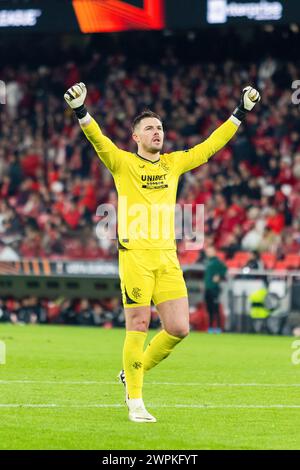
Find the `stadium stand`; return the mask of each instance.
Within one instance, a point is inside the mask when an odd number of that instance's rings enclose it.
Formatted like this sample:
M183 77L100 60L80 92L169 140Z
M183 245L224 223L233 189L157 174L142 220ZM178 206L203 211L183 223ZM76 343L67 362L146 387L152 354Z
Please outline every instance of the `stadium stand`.
M209 163L184 176L181 180L178 195L178 203L205 204L205 243L213 243L229 267L241 267L247 263L250 251L257 250L265 267L269 269L299 269L300 245L300 120L298 107L291 103L291 84L299 75L300 70L294 63L269 57L242 65L233 59L220 62L196 61L192 43L190 56L184 61L182 55L171 45L165 48L154 63L138 54L130 62L124 51L106 56L90 45L84 49L75 42L68 46L66 56L57 59L49 53L44 65L36 68L27 61L18 65L13 63L2 68L2 76L7 84L7 105L0 112L0 260L16 260L23 258L76 259L116 259L117 249L115 240L98 240L94 230L100 218L95 215L98 204L109 202L116 206L116 196L111 176L97 158L93 150L82 136L78 124L64 104L63 93L74 82L81 80L86 81L89 91L87 105L101 125L104 132L119 146L134 151L135 146L131 139L131 121L138 112L147 107L160 114L166 125L165 152L191 147L209 135L233 110L239 98L241 88L248 83L256 84L264 95L259 112L250 115L234 141L215 156ZM182 263L195 263L201 254L196 252L187 253L182 245L178 253ZM74 49L84 57L81 68L71 59Z

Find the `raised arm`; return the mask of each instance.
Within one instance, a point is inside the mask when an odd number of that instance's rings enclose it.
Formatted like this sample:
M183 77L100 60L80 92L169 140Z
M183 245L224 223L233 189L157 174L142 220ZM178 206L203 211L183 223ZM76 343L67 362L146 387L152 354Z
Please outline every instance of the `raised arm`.
M258 91L249 86L244 88L239 106L234 111L230 118L226 121L218 128L203 142L184 152L175 152L179 169L181 173L189 171L207 162L209 158L226 145L236 133L240 124L242 123L248 111L250 111L260 99L260 95Z
M120 166L121 158L120 154L122 152L108 137L104 136L98 124L89 114L84 104L87 92L85 84L81 82L76 84L67 90L64 96L65 100L75 113L79 121L79 123L84 133L93 146L98 156L105 165L113 174L117 172Z

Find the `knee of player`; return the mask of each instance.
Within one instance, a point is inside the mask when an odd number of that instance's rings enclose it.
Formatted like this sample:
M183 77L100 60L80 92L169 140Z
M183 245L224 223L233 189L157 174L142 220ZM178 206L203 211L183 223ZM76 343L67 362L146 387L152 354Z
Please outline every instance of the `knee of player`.
M137 325L136 324L135 331L144 332L145 334L148 330L148 325L145 323L146 324L142 323Z
M147 332L148 330L148 322L146 321L140 320L136 320L131 323L130 329L134 331L143 332Z
M183 339L184 338L188 336L190 332L190 330L189 325L188 327L181 330L179 336L180 337Z
M169 335L170 334L173 336L178 337L183 339L183 338L187 337L190 331L189 326L180 326L172 328L172 331L169 331Z

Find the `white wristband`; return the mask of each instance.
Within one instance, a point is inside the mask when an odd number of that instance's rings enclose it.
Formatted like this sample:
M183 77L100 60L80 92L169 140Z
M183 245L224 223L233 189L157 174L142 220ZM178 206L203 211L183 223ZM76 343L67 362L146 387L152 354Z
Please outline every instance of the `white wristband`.
M234 116L232 114L229 119L236 125L239 126L241 123L241 121Z
M79 123L82 124L88 124L91 120L92 119L89 113L87 113L83 118L79 119Z

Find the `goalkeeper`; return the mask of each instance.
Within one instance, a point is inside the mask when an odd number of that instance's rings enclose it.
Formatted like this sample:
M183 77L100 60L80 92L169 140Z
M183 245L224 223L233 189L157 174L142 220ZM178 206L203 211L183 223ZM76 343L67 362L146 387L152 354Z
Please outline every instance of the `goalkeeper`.
M244 118L260 99L260 93L249 86L243 89L240 103L229 118L203 142L188 150L169 153L161 153L164 140L163 124L159 116L151 111L145 111L135 118L132 127L132 136L137 145L137 153L132 153L119 149L107 136L103 135L98 125L88 112L84 104L87 92L86 87L83 83L78 83L67 90L64 97L70 107L74 110L84 133L93 146L98 156L113 176L118 194L118 221L119 269L126 322L126 333L123 350L123 369L120 373L120 377L126 388L126 403L128 407L130 420L136 422L153 422L157 420L146 410L142 397L143 378L145 373L165 359L172 351L189 333L189 309L186 286L176 253L174 218L177 188L180 175L205 163L233 137ZM151 300L156 305L163 328L151 341L144 350L150 319L150 310ZM159 208L163 214L166 207L170 207L168 225L161 223ZM137 207L142 215L137 222ZM158 208L157 216L152 216Z

